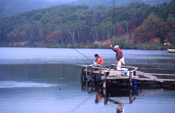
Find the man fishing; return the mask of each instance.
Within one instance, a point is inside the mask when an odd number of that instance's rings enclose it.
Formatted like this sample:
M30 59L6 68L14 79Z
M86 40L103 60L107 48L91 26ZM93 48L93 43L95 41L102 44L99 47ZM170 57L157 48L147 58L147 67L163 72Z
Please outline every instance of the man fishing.
M113 48L112 43L110 46L113 51L116 52L116 62L115 62L117 65L117 70L121 70L121 64L124 64L125 65L123 54L123 53L119 47L118 45L115 45Z
M104 64L102 57L97 54L96 54L93 56L97 59L94 61L94 66L99 67L103 66Z

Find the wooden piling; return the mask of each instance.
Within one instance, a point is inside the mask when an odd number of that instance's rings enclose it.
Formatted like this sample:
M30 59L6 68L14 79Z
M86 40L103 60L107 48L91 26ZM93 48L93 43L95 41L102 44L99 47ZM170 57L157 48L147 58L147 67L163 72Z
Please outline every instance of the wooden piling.
M133 80L132 77L132 72L130 72L129 75L129 87L132 87Z

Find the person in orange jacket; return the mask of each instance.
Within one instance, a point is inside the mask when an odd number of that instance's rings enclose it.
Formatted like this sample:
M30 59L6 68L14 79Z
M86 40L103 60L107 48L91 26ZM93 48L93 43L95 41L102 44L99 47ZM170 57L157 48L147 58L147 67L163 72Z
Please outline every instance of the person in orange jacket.
M94 63L94 66L100 67L104 65L104 63L102 57L97 54L94 55L94 56L96 59Z

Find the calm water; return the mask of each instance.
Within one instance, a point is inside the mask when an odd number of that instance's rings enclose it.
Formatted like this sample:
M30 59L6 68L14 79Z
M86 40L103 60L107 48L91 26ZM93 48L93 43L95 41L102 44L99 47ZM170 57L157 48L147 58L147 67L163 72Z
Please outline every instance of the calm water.
M113 97L109 98L107 105L104 104L105 98L102 97L102 99L97 105L95 102L95 97L99 92L95 90L91 93L85 92L87 91L81 89L80 76L80 66L93 63L72 49L43 48L0 48L0 113L68 113L105 113L107 112L112 113L116 113L118 108L120 108L119 104L116 104L117 98L116 94L118 94L116 90L111 93L116 92ZM174 113L175 109L175 90L161 89L143 89L138 91L138 95L136 96L134 101L130 105L128 96L124 96L120 98L122 103L121 106L124 113L136 113L140 112L145 113ZM164 73L175 74L175 54L169 53L166 51L135 50L123 50L124 55L126 64L129 65L138 66L140 70L145 72L160 73ZM105 65L108 65L115 62L115 54L112 50L108 49L76 49L91 59L94 60L93 54L98 53L104 59ZM161 78L167 78L166 76ZM127 93L128 95L131 93Z

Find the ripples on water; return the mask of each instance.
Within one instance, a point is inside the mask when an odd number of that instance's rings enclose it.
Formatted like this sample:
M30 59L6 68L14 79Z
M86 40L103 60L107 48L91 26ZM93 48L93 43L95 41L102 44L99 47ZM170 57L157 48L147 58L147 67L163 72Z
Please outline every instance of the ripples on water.
M80 54L72 49L44 48L0 48L0 113L68 113L87 113L91 112L106 113L106 112L115 113L118 106L111 101L109 101L107 105L104 105L104 98L102 98L102 101L97 104L95 102L95 96L97 91L90 93L81 90L80 77L80 65L90 64L92 63ZM163 113L165 112L170 113L174 113L175 109L174 105L175 103L175 90L157 89L144 89L140 95L132 104L128 104L128 97L122 97L123 106L125 113L136 113L140 112L145 113L157 113L155 112ZM133 50L123 50L126 64L129 65L138 66L140 70L145 72L168 73L175 73L175 54L168 53L167 51ZM89 58L94 60L94 54L98 53L104 59L105 65L108 65L115 62L115 54L112 50L108 49L76 49ZM112 98L116 102L117 96Z
M49 87L55 87L58 86L56 87L61 86L64 84L58 84L60 85L56 84L42 83L28 82L24 82L10 81L0 81L0 88L36 88L34 87L38 88L42 87L40 88L44 87L42 88Z

